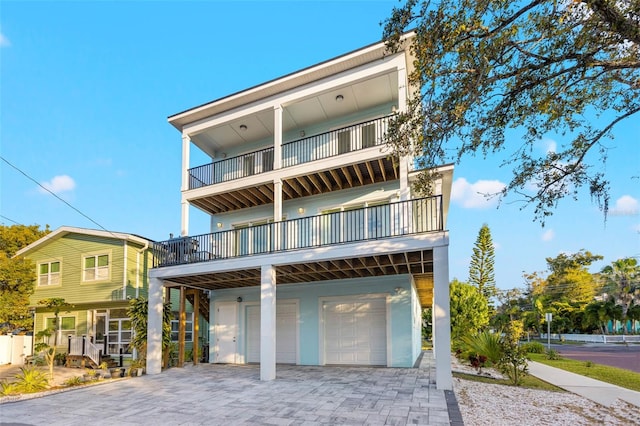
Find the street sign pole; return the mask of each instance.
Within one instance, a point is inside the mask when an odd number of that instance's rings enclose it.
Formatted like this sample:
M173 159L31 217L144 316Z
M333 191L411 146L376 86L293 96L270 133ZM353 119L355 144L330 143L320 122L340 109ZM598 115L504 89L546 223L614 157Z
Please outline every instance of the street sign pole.
M547 324L547 349L550 350L550 326L552 319L552 313L547 313L546 312L545 317Z

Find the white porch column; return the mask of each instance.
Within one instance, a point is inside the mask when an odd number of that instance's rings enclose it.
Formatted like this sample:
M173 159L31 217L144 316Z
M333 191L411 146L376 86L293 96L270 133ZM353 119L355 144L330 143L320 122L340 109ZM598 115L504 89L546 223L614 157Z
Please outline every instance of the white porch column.
M434 353L436 364L436 383L437 389L448 390L452 390L451 351L450 310L450 306L448 252L448 245L446 246L437 247L433 248L434 290L433 319L434 349Z
M190 153L190 144L191 142L189 136L185 133L183 133L182 138L182 180L181 189L183 192L189 190L189 175ZM183 200L181 207L181 236L188 236L189 230L189 203Z
M282 166L282 108L281 104L274 107L274 170L280 169Z
M146 370L147 374L160 374L162 366L162 329L163 307L163 280L157 278L151 277L149 282L148 303L148 319L147 342L147 347Z
M274 180L274 223L274 243L274 250L280 250L282 245L282 226L279 222L281 221L283 216L282 209L282 182L279 178Z
M276 273L274 265L263 265L261 271L261 319L260 323L261 333L260 362L260 378L264 381L269 381L275 379L276 375Z

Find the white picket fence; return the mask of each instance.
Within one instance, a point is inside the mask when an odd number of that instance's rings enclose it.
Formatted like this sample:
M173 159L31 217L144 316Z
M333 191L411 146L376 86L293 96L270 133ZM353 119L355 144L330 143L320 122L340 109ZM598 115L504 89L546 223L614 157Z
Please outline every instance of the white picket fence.
M0 365L10 364L15 365L24 365L25 357L32 355L33 336L15 335L0 335Z
M640 343L640 335L615 335L593 334L559 334L551 333L551 340L562 341L568 341L590 343ZM545 333L541 334L542 340L547 339L547 334Z

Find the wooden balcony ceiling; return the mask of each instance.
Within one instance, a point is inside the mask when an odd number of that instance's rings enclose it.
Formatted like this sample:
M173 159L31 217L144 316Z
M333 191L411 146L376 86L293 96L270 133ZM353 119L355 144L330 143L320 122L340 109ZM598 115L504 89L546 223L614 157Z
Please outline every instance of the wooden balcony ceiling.
M378 158L366 162L346 165L338 168L314 172L308 175L294 177L283 180L283 201L340 190L358 187L375 183L385 182L398 179L398 163L392 158ZM245 188L241 188L224 193L192 200L191 204L210 214L226 212L273 203L273 182Z
M376 277L390 275L413 274L420 301L423 307L430 306L433 294L433 259L431 249L413 252L379 255L362 257L276 266L276 284L282 284L358 278ZM257 286L260 285L261 268L254 268L245 270L178 277L171 278L169 281L174 284L210 290Z

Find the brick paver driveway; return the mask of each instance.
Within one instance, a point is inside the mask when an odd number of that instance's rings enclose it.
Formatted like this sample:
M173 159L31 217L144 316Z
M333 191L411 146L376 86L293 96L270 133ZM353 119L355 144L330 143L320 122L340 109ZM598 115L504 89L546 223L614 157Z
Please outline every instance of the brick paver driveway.
M0 405L0 424L63 425L138 425L143 424L166 425L229 425L252 424L304 425L332 424L371 425L395 424L449 425L449 419L444 392L435 389L433 368L398 368L277 366L277 380L266 382L259 381L259 366L204 364L180 369L172 368L158 375L148 375L111 383L72 390L43 397Z

